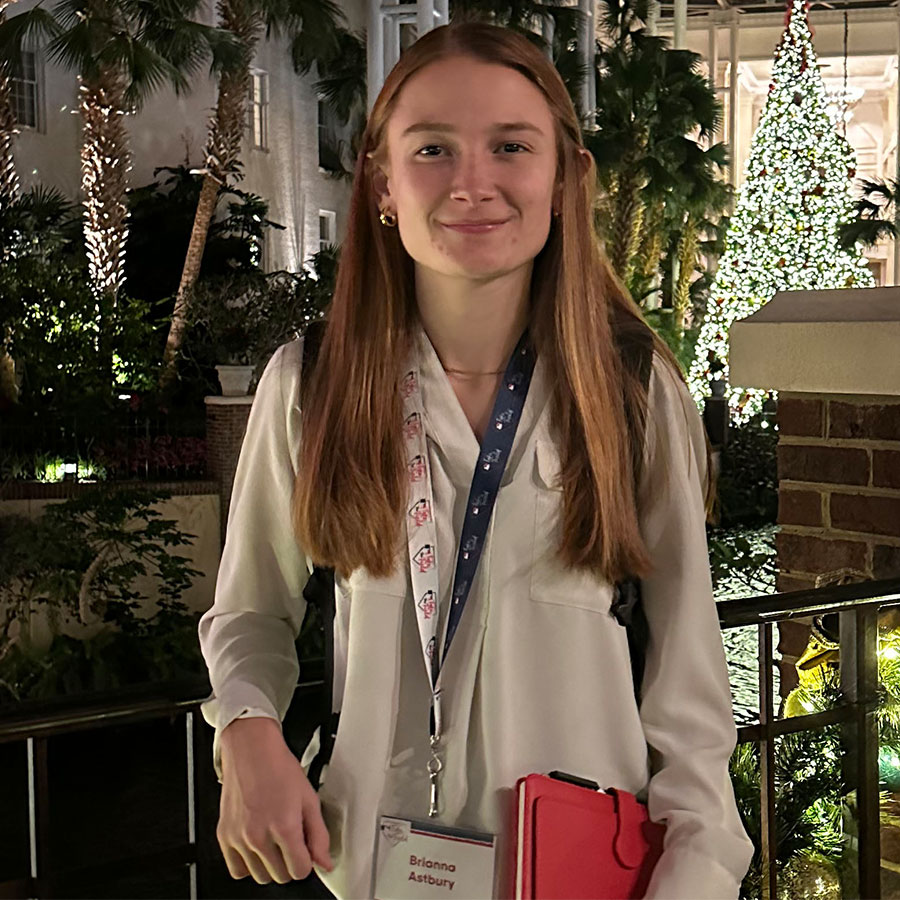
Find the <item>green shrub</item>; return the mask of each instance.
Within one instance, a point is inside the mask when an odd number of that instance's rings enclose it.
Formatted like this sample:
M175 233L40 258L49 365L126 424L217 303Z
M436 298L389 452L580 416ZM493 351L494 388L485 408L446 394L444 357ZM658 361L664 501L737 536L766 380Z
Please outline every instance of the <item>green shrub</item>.
M163 518L154 505L169 495L136 489L113 490L97 488L75 499L47 507L39 520L7 515L0 518L0 704L201 673L205 672L196 636L197 614L189 611L180 598L198 573L176 549L192 542L193 536L180 531L175 521ZM30 618L37 608L46 608L53 638L48 650L39 649L28 640ZM98 633L84 640L63 633L67 623L99 624ZM155 588L151 599L136 587L138 577L151 575ZM137 610L152 606L151 616L140 615ZM13 625L20 625L20 637L13 641Z

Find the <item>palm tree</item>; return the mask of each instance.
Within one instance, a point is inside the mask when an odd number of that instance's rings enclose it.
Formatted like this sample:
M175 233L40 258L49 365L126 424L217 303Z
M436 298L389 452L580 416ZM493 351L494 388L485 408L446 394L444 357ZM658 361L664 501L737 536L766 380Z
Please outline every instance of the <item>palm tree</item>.
M190 290L197 279L210 225L214 214L220 189L240 177L240 155L251 82L251 64L258 44L263 34L289 37L292 62L298 74L306 74L314 63L332 62L340 51L338 25L344 18L342 11L332 0L217 0L217 12L221 27L233 35L240 49L232 64L220 70L216 108L209 122L205 164L201 171L202 186L166 344L161 386L171 383L175 373L174 364L184 331Z
M663 39L647 34L642 21L646 14L646 0L600 0L601 20L609 42L598 46L596 74L596 131L585 133L585 142L595 157L601 185L607 196L606 216L599 222L613 267L627 284L637 275L648 277L655 271L663 241L651 233L643 238L645 215L653 229L661 227L666 197L678 183L674 175L686 150L686 142L695 146L712 135L721 115L721 107L699 70L700 56L689 51L668 49Z
M15 200L19 192L19 185L13 153L13 143L17 128L16 118L13 110L10 89L10 79L13 71L7 60L0 58L0 210ZM0 0L0 26L6 20L6 8L15 0Z
M841 242L844 247L851 248L858 242L868 247L874 246L881 240L886 238L896 240L898 233L898 216L900 216L900 182L893 179L887 181L860 179L863 194L856 205L856 219L840 227Z
M709 216L715 217L731 202L732 192L731 186L720 177L727 164L726 145L719 143L705 150L694 145L695 149L688 153L680 170L681 192L676 204L678 209L678 238L672 297L672 329L679 340L683 337L685 328L685 316L691 305L690 287L696 267L701 235L707 229Z
M342 126L349 126L349 147L351 160L356 158L361 148L361 141L367 118L367 51L365 34L338 28L338 53L332 60L319 62L317 69L320 76L313 87L331 108ZM340 165L330 176L342 180L352 180L353 171ZM341 142L333 149L335 158L341 160Z
M139 108L148 95L168 82L179 92L188 90L190 78L211 54L215 66L229 61L230 38L221 32L192 20L202 8L204 0L58 0L51 13L40 6L11 17L0 25L0 58L10 65L18 62L26 38L48 39L47 56L77 73L82 123L81 165L85 239L90 277L101 306L113 307L124 277L124 256L127 231L126 192L131 159L125 117Z
M550 56L561 76L577 109L580 103L578 93L589 71L581 62L576 46L580 26L584 17L579 8L568 5L568 0L549 0L543 3L532 0L454 0L451 4L451 20L458 21L470 19L486 20L518 32ZM552 23L552 46L548 45L543 35L535 31L536 27L545 23Z

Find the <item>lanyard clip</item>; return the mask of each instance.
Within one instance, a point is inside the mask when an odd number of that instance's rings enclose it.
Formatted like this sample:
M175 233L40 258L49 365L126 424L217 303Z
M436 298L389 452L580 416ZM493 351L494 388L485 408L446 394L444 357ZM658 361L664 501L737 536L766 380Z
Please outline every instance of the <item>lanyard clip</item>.
M438 814L438 803L439 799L438 782L438 778L443 766L442 761L438 755L439 737L431 736L431 756L427 765L427 769L430 782L430 794L429 817L436 817Z

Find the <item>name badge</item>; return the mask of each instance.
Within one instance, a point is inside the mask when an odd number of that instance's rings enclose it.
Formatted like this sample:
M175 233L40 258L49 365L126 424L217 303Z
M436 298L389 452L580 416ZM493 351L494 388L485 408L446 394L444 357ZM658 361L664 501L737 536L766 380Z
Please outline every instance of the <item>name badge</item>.
M379 822L375 864L373 897L377 900L430 900L434 898L462 898L466 900L490 900L494 892L495 838L489 834L382 815Z

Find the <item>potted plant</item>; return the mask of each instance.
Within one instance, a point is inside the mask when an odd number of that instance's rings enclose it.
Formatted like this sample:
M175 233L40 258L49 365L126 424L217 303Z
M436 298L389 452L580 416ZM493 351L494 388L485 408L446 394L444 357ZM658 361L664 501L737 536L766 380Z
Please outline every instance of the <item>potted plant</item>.
M246 394L278 346L300 335L310 321L320 318L331 296L338 253L334 248L327 248L313 257L313 271L263 273L257 270L246 270L203 280L194 287L190 304L190 317L181 355L200 366L216 367L224 395Z
M265 278L261 273L243 271L207 279L198 283L193 289L189 308L188 335L185 342L184 355L201 364L211 365L217 371L223 395L228 396L248 394L256 366L261 333L264 327L260 314L258 296L261 290L265 291Z

